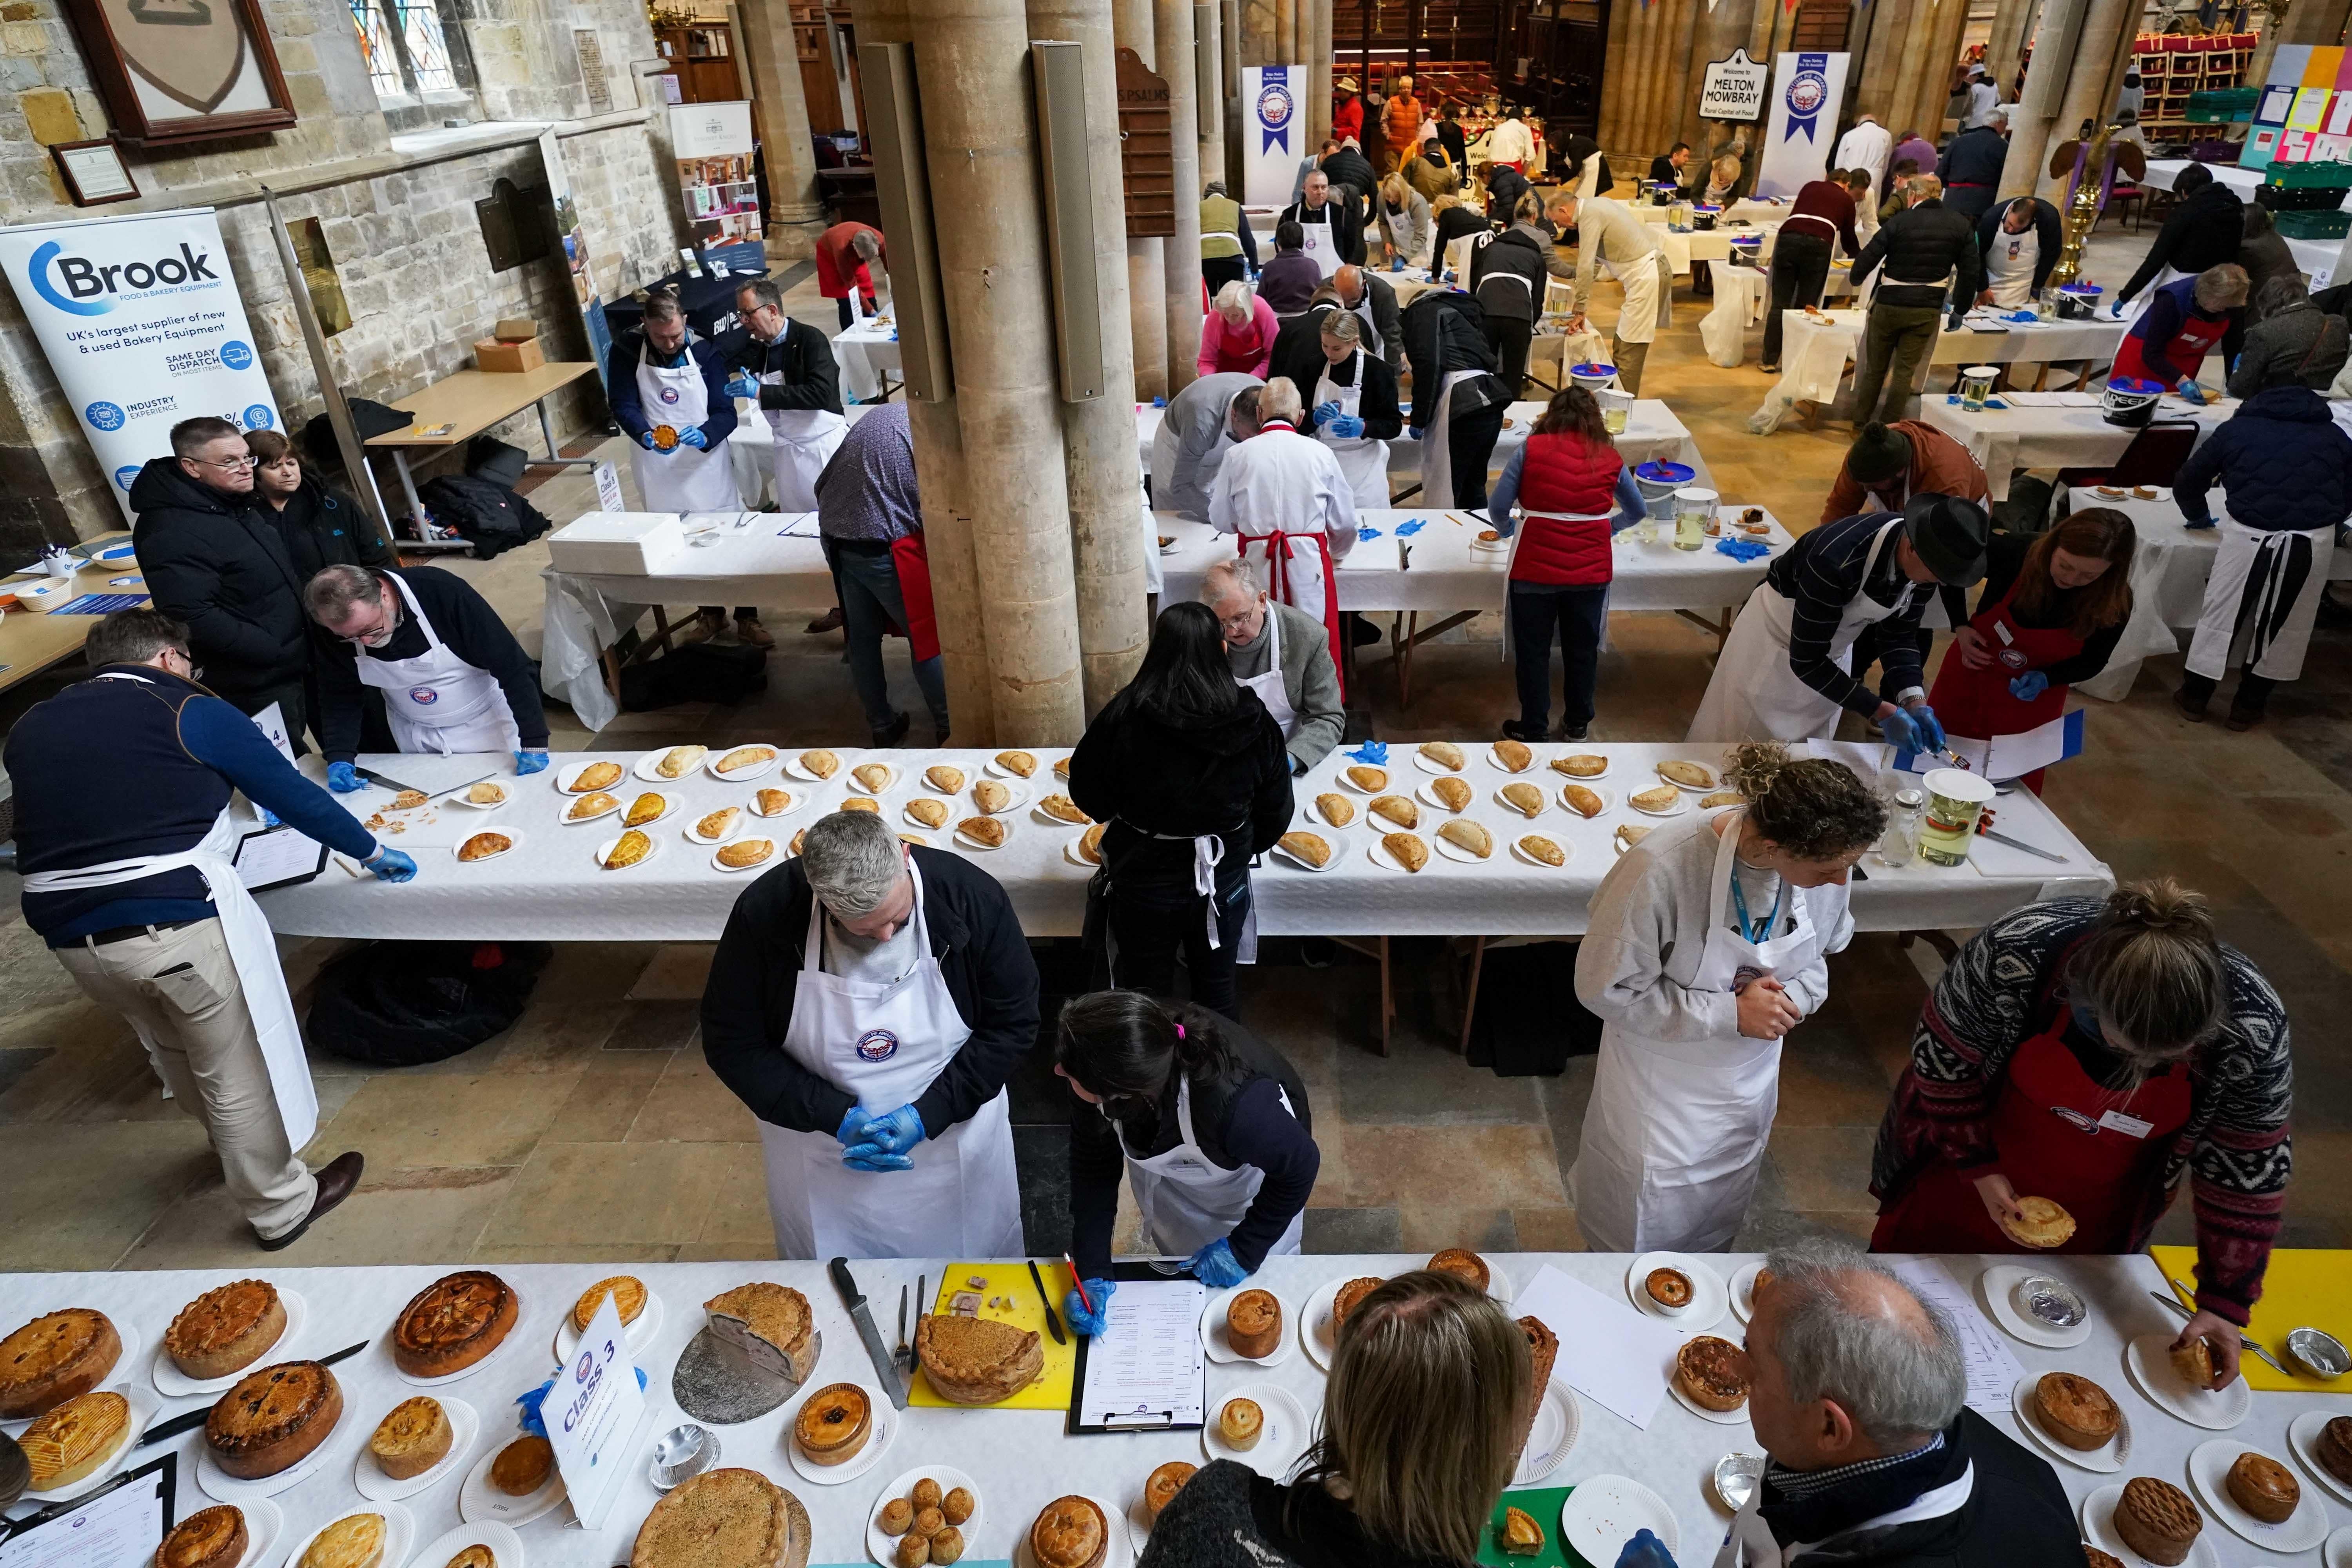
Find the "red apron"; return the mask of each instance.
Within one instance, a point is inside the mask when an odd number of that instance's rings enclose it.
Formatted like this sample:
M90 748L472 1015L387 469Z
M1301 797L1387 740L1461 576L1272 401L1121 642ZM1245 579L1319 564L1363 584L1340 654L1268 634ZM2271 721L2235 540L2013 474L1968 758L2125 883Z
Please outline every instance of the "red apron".
M2221 341L2228 324L2226 319L2208 320L2191 314L2186 317L2173 337L2163 346L2161 358L2180 368L2179 376L2196 376L2207 356ZM2109 376L2159 380L2170 387L2179 376L2159 374L2147 367L2144 353L2147 340L2135 332L2126 336L2119 347Z
M1980 740L2023 733L2063 715L2069 687L2053 684L2030 702L2012 696L2008 684L2018 675L2072 658L2082 652L2085 641L2066 628L2029 629L2018 623L2012 608L2016 582L1999 603L1982 607L1969 622L1995 658L1983 668L1969 668L1955 652L1948 651L1927 699L1947 733ZM2035 770L2020 782L2039 795L2044 770Z
M2160 1180L2169 1145L2191 1114L2192 1090L2187 1066L2175 1063L2126 1096L2091 1081L2061 1037L2069 1016L2063 1005L2050 1026L2022 1043L2011 1059L1989 1128L1999 1163L1966 1172L1942 1161L1923 1171L1906 1192L1884 1204L1871 1242L1873 1251L1895 1253L2013 1253L2044 1250L2022 1247L1996 1226L1975 1185L1975 1177L1997 1170L2009 1175L2019 1194L2046 1196L2063 1205L2078 1223L2074 1236L2053 1252L2109 1255L2137 1249L2141 1238L2133 1233L2147 1184Z
M940 655L924 536L911 533L893 540L890 552L908 624L905 630L917 661L936 658Z
M1245 561L1252 547L1262 544L1266 547L1266 579L1271 598L1302 609L1290 579L1291 553L1287 546L1291 540L1311 541L1320 559L1323 591L1319 616L1327 632L1335 674L1345 696L1346 668L1337 600L1336 571L1326 533L1319 531L1309 532L1281 532L1239 535L1236 540L1237 554Z

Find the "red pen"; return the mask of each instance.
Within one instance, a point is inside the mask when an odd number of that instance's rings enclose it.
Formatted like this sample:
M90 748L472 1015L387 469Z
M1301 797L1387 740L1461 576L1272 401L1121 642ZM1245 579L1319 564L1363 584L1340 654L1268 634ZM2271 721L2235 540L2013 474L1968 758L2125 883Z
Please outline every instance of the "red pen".
M1091 1317L1096 1310L1075 1266L1075 1261L1066 1251L1064 1256L1066 1264L1070 1269L1074 1286L1085 1310Z

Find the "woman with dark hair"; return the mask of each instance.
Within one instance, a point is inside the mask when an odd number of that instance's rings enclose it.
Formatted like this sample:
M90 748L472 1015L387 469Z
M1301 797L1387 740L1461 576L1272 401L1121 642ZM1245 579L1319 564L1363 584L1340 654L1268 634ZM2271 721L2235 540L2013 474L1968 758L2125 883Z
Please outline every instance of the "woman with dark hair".
M1231 1288L1256 1272L1265 1257L1300 1252L1304 1212L1320 1166L1303 1080L1280 1053L1228 1019L1189 1004L1159 1001L1136 991L1109 990L1073 998L1063 1007L1055 1043L1055 1069L1087 1108L1074 1114L1070 1154L1073 1258L1087 1291L1069 1293L1069 1318L1082 1332L1099 1333L1105 1302L1113 1292L1111 1246L1122 1167L1133 1191L1147 1249L1186 1258L1193 1276L1214 1289Z
M266 504L286 545L299 582L306 583L325 566L341 564L374 567L396 565L393 548L374 524L350 498L306 470L299 454L281 432L264 429L246 432L247 445L255 459L254 499Z
M1730 749L1720 784L1739 805L1716 813L1704 808L1624 847L1595 894L1576 967L1577 996L1605 1023L1573 1181L1580 1226L1595 1251L1720 1250L1744 1222L1775 1116L1782 1037L1828 1001L1827 955L1845 948L1854 930L1848 905L1847 873L1885 828L1886 808L1871 786L1838 761L1792 757L1780 742L1745 742Z
M1507 616L1522 714L1501 727L1504 737L1534 743L1549 738L1548 680L1555 627L1563 652L1561 739L1583 741L1592 719L1598 649L1612 573L1612 533L1639 521L1646 505L1605 427L1595 395L1572 384L1554 395L1525 444L1510 456L1490 496L1489 517L1497 536L1512 541ZM1525 514L1525 531L1512 515L1515 503Z
M2074 512L2051 530L2031 538L1996 532L1988 546L1988 573L1977 614L1954 633L1953 645L1931 688L1928 701L1949 734L1984 740L2023 734L2064 715L2070 685L2097 676L2112 655L2131 613L2136 528L2127 515L2112 508L2093 508ZM2035 769L2019 781L2040 795L2044 770Z
M1080 809L1107 826L1091 900L1099 899L1107 925L1115 983L1160 995L1172 993L1177 956L1183 954L1193 1002L1237 1018L1234 965L1255 959L1255 930L1248 870L1252 858L1273 847L1290 825L1294 802L1283 731L1256 696L1234 680L1216 615L1205 605L1188 601L1161 611L1139 670L1092 721L1070 759L1070 794Z
M2219 941L2206 900L2168 879L2123 886L2104 899L2063 899L2025 906L1982 929L1947 967L1921 1012L1910 1058L1878 1132L1870 1190L1882 1203L1871 1246L1881 1252L2137 1253L2188 1179L2193 1194L2198 1310L2175 1342L2207 1342L2220 1388L2237 1375L2240 1329L2248 1322L2282 1219L2291 1172L2292 1054L2283 1002L2249 958ZM2057 1205L2056 1228L2024 1235L2026 1196Z

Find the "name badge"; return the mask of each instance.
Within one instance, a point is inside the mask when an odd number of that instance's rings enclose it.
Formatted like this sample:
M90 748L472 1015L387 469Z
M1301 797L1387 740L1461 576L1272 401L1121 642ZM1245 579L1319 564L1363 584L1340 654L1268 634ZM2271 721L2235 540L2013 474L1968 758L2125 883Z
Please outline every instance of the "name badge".
M2101 1129L2111 1130L2134 1139L2146 1139L2153 1130L2153 1123L2116 1110L2107 1110L2098 1118Z

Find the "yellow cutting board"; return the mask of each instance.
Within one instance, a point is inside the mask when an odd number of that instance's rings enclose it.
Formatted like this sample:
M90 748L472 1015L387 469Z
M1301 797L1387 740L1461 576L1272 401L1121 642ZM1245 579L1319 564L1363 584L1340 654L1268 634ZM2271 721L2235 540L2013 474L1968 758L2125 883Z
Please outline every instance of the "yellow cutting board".
M1038 1333L1045 1356L1043 1375L1021 1393L985 1408L1067 1411L1073 1395L1076 1342L1057 1344L1046 1326L1045 1308L1026 1263L957 1263L950 1265L931 1310L946 1315L954 1295L971 1289L969 1279L982 1278L987 1283L976 1292L983 1299L978 1316ZM965 1408L941 1397L930 1386L919 1363L909 1387L909 1405L935 1408ZM1039 1264L1048 1291L1066 1292L1069 1271L1065 1266ZM1012 1310L985 1304L990 1297L1010 1298ZM1063 1323L1065 1336L1070 1336L1069 1325Z
M2334 1249L2281 1249L2271 1253L2261 1299L2254 1307L2247 1331L2285 1366L2296 1366L2284 1352L2288 1332L2295 1327L2315 1326L2352 1345L2352 1251ZM2249 1387L2262 1391L2318 1393L2352 1396L2352 1376L2326 1383L2299 1373L2283 1375L2248 1352L2242 1358L2242 1370ZM2156 1246L2147 1251L2168 1279L2194 1285L2195 1247L2183 1246Z

